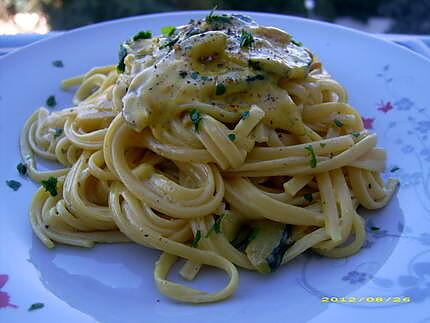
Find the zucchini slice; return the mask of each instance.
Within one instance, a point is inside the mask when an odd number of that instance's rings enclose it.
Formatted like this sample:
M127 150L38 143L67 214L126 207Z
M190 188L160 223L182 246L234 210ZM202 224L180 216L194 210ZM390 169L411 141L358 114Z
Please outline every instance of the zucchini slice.
M258 233L254 238L246 247L245 252L250 261L260 273L270 273L276 271L281 264L285 253L287 250L293 243L291 236L291 226L279 223L275 223L270 221L258 221L253 223L253 227L258 227Z

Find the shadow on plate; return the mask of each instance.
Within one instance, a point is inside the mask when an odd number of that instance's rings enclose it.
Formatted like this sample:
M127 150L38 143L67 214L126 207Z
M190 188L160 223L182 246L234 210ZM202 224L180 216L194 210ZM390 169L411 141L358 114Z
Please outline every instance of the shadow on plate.
M40 273L41 281L47 289L74 308L100 321L110 323L123 322L126 316L128 322L140 322L146 318L151 318L151 322L193 321L197 317L205 317L205 322L239 322L246 318L256 322L265 321L269 318L275 321L292 317L297 322L306 322L327 309L328 303L321 302L322 296L348 296L369 282L392 254L401 235L386 233L405 221L396 197L384 210L369 216L373 220L367 223L367 241L364 249L354 256L344 259L327 259L308 252L272 275L262 275L244 270L240 272L240 284L235 296L221 303L192 306L171 301L159 294L153 281L153 268L160 252L133 244L99 245L91 250L61 246L49 251L35 238L30 253L30 261ZM214 269L208 268L203 271L191 285L213 290L215 286L219 288L226 280L222 273ZM369 230L369 223L373 226L383 220L385 227L376 231ZM172 273L172 280L179 281L177 273Z

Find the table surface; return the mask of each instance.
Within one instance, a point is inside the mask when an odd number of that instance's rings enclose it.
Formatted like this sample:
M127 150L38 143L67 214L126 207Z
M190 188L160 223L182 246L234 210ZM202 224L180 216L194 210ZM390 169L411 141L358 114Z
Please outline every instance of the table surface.
M420 54L430 59L430 35L412 35L390 34L373 34L380 38L394 42ZM0 35L0 57L6 54L37 41L65 33L62 31L55 31L47 34L28 34L6 35Z

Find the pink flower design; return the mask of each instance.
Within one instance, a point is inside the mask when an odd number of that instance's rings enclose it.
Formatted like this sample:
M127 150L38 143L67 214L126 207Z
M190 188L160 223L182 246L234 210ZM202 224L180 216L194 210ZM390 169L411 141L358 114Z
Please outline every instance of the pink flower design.
M385 102L385 104L383 100L381 100L379 104L378 102L378 106L377 110L381 111L385 113L386 113L394 108L391 102L389 101Z
M8 307L17 308L17 305L13 304L10 303L10 297L8 293L1 291L0 292L0 309ZM7 275L0 275L0 289L5 285L9 278L9 276Z
M373 129L373 123L375 119L373 118L368 118L362 117L363 124L365 129Z

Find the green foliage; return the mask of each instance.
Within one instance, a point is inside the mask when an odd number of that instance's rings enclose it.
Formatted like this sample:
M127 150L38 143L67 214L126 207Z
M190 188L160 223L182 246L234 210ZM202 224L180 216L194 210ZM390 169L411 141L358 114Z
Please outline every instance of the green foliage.
M204 9L208 11L216 5L219 11L226 10L238 10L270 12L300 16L307 16L308 14L304 6L304 0L274 0L268 1L252 0L124 0L3 0L0 3L0 15L2 9L6 9L9 14L39 10L45 13L53 30L64 30L107 20L157 12ZM368 0L364 1L352 0L315 0L315 8L311 17L330 21L339 16L349 16L364 21L373 16L384 16L392 18L395 22L391 32L418 33L430 33L430 25L428 21L428 14L430 10L430 0L411 1L407 0Z
M151 13L180 10L203 9L213 8L213 0L204 0L200 1L196 0L183 1L167 0L126 0L128 1L120 0L37 0L40 4L41 10L47 14L49 22L53 29L61 30L75 28L80 26L103 21L125 17Z
M430 0L411 1L409 0L394 0L390 1L386 0L380 9L380 13L385 16L391 17L395 22L390 31L396 33L423 34L430 34L430 24L429 20L430 6Z

